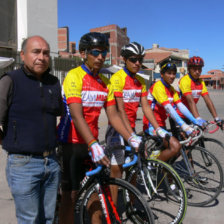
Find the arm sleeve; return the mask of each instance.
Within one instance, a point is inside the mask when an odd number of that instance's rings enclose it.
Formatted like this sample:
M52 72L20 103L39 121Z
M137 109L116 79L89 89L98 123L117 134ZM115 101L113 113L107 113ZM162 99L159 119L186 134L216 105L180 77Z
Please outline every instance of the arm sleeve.
M0 114L0 125L1 127L4 123L5 119L7 115L8 108L11 103L12 98L12 94L13 84L12 80L9 76L5 75L7 76L3 76L0 80Z
M170 114L171 118L175 120L178 125L181 126L185 123L177 113L174 108L173 108L171 104L166 104L164 107L167 113Z
M179 102L177 105L178 108L180 112L192 122L192 123L197 124L197 120L196 119L188 109L182 102Z

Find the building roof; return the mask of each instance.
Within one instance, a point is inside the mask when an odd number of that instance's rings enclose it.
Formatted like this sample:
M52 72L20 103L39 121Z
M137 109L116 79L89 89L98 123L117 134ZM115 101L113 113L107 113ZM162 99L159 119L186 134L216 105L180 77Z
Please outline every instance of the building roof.
M223 73L223 71L216 69L208 71L208 75L210 73Z
M164 60L170 57L172 53L170 52L146 52L144 59L146 60L149 59L153 59L156 64L159 63Z
M201 75L200 78L203 79L210 79L214 76L212 75Z

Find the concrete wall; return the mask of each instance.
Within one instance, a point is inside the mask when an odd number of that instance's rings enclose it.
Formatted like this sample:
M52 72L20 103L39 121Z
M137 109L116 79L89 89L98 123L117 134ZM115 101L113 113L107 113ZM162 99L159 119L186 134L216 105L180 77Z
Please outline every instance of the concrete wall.
M21 43L23 39L29 36L38 35L43 36L47 40L50 45L51 49L51 55L58 55L58 29L57 6L57 0L17 0L18 26L17 25L18 33L18 50L21 50Z

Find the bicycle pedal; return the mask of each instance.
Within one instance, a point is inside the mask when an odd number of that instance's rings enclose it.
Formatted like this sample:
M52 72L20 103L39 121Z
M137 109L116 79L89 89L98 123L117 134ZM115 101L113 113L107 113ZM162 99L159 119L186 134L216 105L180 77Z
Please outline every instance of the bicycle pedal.
M207 184L208 182L208 178L206 177L202 177L198 175L196 178L198 182L200 182L202 184Z

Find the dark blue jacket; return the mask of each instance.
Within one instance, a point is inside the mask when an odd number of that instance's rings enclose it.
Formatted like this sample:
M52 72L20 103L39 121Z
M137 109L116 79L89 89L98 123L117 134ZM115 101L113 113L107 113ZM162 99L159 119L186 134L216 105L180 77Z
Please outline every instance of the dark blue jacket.
M40 153L44 151L48 151L54 149L56 146L56 116L61 115L62 101L60 84L57 78L49 74L49 70L42 75L41 82L32 75L26 72L23 67L22 68L6 74L12 78L13 83L12 100L8 110L7 118L4 127L3 147L6 151L16 153Z

